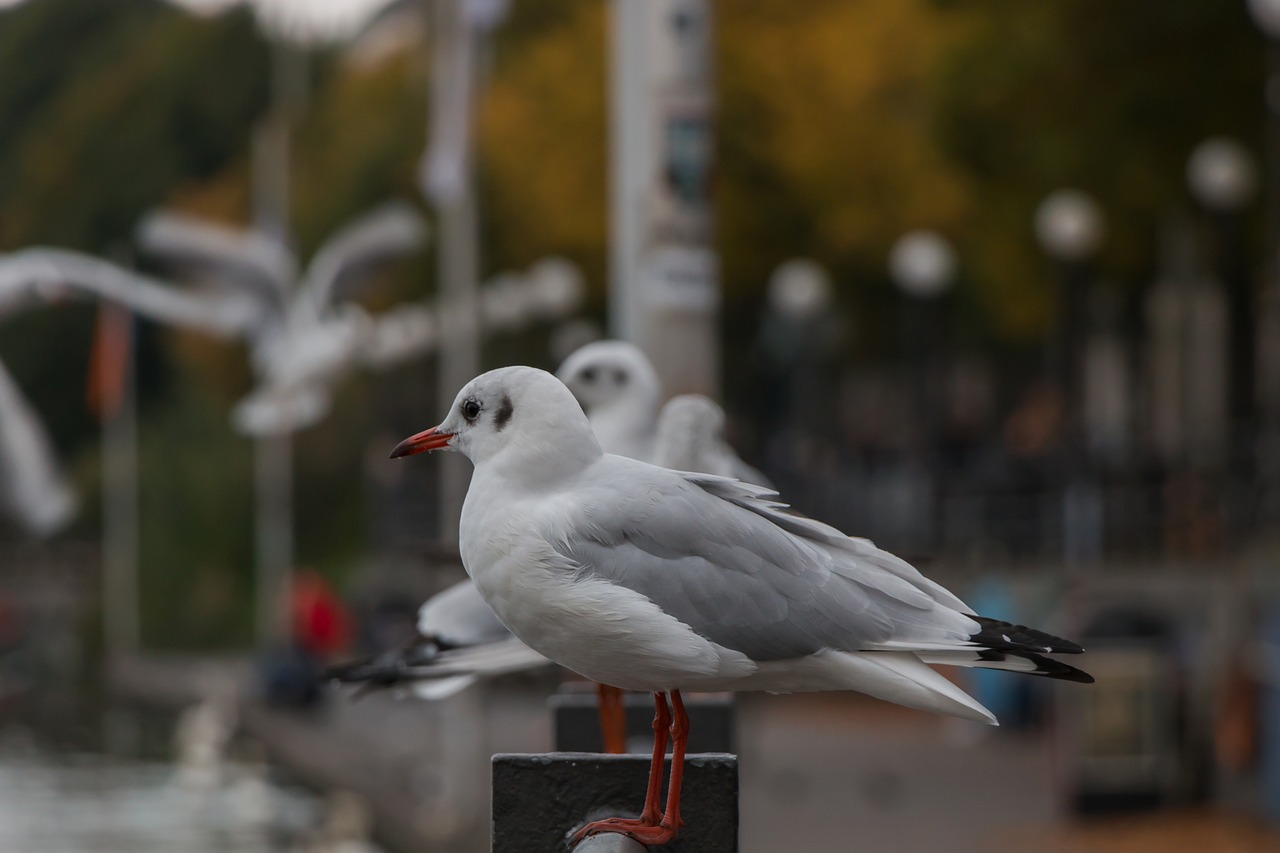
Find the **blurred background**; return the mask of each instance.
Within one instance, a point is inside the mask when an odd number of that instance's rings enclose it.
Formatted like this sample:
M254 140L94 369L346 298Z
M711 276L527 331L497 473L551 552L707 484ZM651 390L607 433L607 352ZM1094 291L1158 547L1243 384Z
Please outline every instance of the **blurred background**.
M671 394L698 390L723 403L729 442L800 510L904 556L983 611L1081 639L1093 688L961 676L1006 725L984 732L851 696L739 698L734 728L742 766L742 850L842 849L853 826L863 845L921 851L1029 843L1046 850L1280 850L1280 2L1269 0L999 3L944 0L0 0L0 849L20 850L487 850L488 754L551 748L544 675L513 678L435 704L378 693L355 703L307 678L308 666L386 649L410 637L418 603L460 577L455 516L470 468L456 460L386 463L395 442L439 421L457 388L480 370L516 362L552 369L579 344L610 335L641 344Z

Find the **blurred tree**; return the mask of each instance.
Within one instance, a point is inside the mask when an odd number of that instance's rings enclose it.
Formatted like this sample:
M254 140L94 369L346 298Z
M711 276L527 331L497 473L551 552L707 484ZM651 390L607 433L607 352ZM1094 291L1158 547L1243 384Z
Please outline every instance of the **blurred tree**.
M80 0L40 0L4 12L0 35L0 161L0 252L39 242L115 255L130 244L138 215L165 200L181 180L213 174L243 149L249 124L263 107L265 55L247 13L200 21L156 0L114 0L110 4ZM91 433L92 424L83 411L83 374L87 356L89 311L77 309L71 314L50 310L4 326L0 356L11 362L24 387L40 389L39 406L60 445L75 444ZM143 361L145 398L154 394L159 373ZM55 336L61 345L55 349L46 345Z
M738 0L716 4L716 64L718 79L717 239L723 263L727 378L731 399L751 392L745 363L770 271L789 256L810 255L830 269L842 303L855 309L861 354L879 357L894 352L896 296L884 267L889 244L908 228L931 227L951 236L961 257L960 307L968 344L1013 348L1033 343L1048 321L1051 290L1029 226L1035 205L1055 187L1073 183L1095 194L1109 216L1104 272L1137 287L1153 269L1152 223L1161 211L1184 203L1184 161L1193 144L1213 133L1260 139L1263 48L1240 3L1158 0L1011 3L984 0ZM52 242L106 254L129 244L138 214L163 202L234 223L248 222L250 131L266 105L268 68L265 46L246 12L194 19L157 0L37 0L0 15L0 250ZM497 34L477 119L484 272L523 267L547 253L566 254L582 265L602 305L607 238L608 4L595 0L540 0L514 3L510 20ZM247 451L224 420L230 405L248 386L243 354L198 337L149 331L143 339L144 427L145 504L148 601L159 608L174 595L241 595L249 566ZM318 55L309 107L301 120L293 162L294 230L304 258L342 221L388 196L417 197L415 174L424 141L427 67L416 35L399 20L399 49ZM360 544L360 465L375 419L353 383L333 419L299 437L299 555L330 570L349 560ZM2 326L0 352L66 448L93 440L82 394L91 311L41 311ZM373 304L432 291L430 258L383 279L366 300ZM193 643L213 636L168 614L148 613L148 637L173 631ZM233 590L212 590L224 570ZM201 435L199 459L190 459L193 435Z
M1119 4L1093 0L1015 5L985 0L975 3L939 2L945 16L963 20L965 36L951 45L935 79L934 137L968 178L976 198L961 240L987 309L1005 333L1025 338L1043 331L1048 289L1027 285L1044 279L1044 265L1029 234L1034 207L1051 191L1065 185L1080 186L1101 201L1109 223L1103 263L1116 278L1130 287L1146 285L1155 266L1154 226L1165 211L1186 205L1185 163L1195 145L1211 134L1261 142L1265 47L1242 2L1205 3L1194 0L1136 0Z
M608 71L606 59L609 36L605 26L608 4L581 0L555 0L538 4L516 4L510 25L499 32L491 78L481 103L478 125L482 193L481 210L486 223L486 246L501 268L521 268L547 254L563 254L581 264L598 292L602 292L607 228L607 150L605 97Z

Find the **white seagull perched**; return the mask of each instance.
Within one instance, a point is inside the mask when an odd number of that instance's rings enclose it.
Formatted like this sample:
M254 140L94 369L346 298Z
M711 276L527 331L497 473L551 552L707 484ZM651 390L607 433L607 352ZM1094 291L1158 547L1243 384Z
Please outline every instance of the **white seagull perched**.
M723 440L724 411L706 396L692 394L676 396L658 411L662 388L652 364L639 347L624 341L595 341L576 350L565 359L557 373L581 405L603 450L675 469L729 476L760 485L770 485L764 475L741 460ZM421 699L442 699L480 679L548 665L550 661L510 635L468 579L442 591L423 604L418 619L419 638L406 648L393 650L370 659L329 669L327 675L340 681L363 683L373 688L408 684ZM625 752L625 713L620 692L606 685L600 685L601 730L606 753Z
M768 487L772 485L762 473L739 458L724 439L725 411L710 398L700 394L684 394L673 398L664 405L658 418L654 464L680 471L698 472L733 478L745 482Z
M662 396L661 383L652 364L639 347L625 341L605 340L586 344L569 355L561 365L556 375L570 390L586 412L595 437L607 452L643 461L652 461L656 452L658 414Z
M429 701L447 698L484 677L493 677L553 665L550 661L515 638L499 620L470 580L463 580L432 596L419 609L417 626L418 636L406 646L390 650L370 658L328 667L325 678L361 685L355 695L374 689L407 686L418 697Z
M610 819L586 824L575 837L608 831L622 832L649 846L674 840L680 826L679 799L688 724L680 690L857 691L906 706L996 725L990 711L927 665L937 663L1007 669L1088 683L1089 675L1045 655L1083 651L1078 645L1031 629L978 616L959 599L900 559L862 540L788 511L769 490L714 476L678 472L603 452L573 394L551 374L532 368L510 367L484 373L462 388L444 421L399 443L391 457L445 449L463 452L475 466L460 520L460 548L464 567L501 622L529 647L587 678L621 688L653 692L655 699L655 743L645 807L639 820ZM669 719L674 756L665 810L658 806Z

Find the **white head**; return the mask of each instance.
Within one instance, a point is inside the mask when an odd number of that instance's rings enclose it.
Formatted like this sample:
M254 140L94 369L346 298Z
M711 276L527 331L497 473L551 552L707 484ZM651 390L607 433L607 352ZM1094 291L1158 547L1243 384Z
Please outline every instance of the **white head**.
M658 422L655 464L679 470L712 473L722 473L712 469L720 463L719 457L724 455L724 413L720 406L710 399L700 394L685 394L672 398L662 409Z
M637 411L646 410L655 414L661 395L660 381L650 361L637 346L623 341L596 341L581 347L566 358L556 373L591 417L602 410L617 406L625 406Z
M638 347L622 341L597 341L582 347L567 357L557 374L584 408L601 446L608 452L650 462L653 455L654 429L661 392L660 382L651 363Z
M439 425L403 440L392 452L392 459L438 449L458 450L468 457L477 467L499 460L534 476L561 469L568 473L575 464L587 464L602 453L583 411L563 383L550 373L530 367L515 366L496 369L476 377L459 391L446 418Z

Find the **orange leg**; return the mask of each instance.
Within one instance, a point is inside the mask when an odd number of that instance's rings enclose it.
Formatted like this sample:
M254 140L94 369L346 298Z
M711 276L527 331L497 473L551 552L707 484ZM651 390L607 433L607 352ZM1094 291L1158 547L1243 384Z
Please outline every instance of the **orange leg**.
M655 742L644 809L639 820L614 818L592 822L583 827L574 836L575 843L587 836L604 832L617 832L628 836L647 846L660 846L674 841L683 822L679 812L679 802L685 752L689 727L688 719L678 690L670 693L674 716L674 723L667 707L666 695L662 693L654 693L656 714L654 720ZM666 745L668 724L673 742L672 769L665 812L659 820L658 804Z
M599 719L604 752L611 754L621 754L626 752L626 721L622 690L605 684L597 684Z
M671 700L674 712L674 721L671 728L672 738L672 768L668 787L666 809L660 827L670 831L670 837L665 840L642 842L651 845L665 844L673 840L683 824L679 810L685 754L689 730L689 720L679 691L671 691Z

